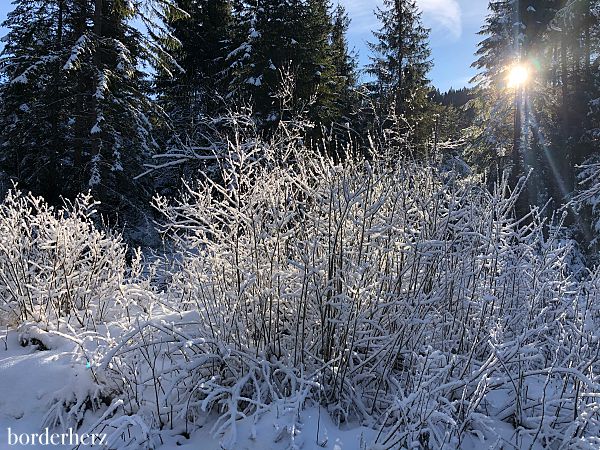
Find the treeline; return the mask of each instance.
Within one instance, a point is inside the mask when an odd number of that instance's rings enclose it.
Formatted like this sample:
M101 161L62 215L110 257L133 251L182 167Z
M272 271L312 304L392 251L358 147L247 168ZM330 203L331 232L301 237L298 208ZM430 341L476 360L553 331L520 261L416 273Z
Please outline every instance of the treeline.
M375 134L394 127L410 152L421 155L442 139L436 118L442 105L433 102L427 73L431 67L428 34L414 0L386 1L377 14L382 24L371 45L372 61L363 77L347 38L350 19L343 6L320 0L146 0L132 3L119 0L18 0L3 25L9 30L0 60L0 168L6 185L12 181L55 204L89 189L102 202L111 222L139 226L152 220L147 203L157 189L176 188L179 178L194 175L205 166L189 161L140 178L157 155L209 148L212 133L224 123L219 117L247 110L258 131L267 137L284 121L300 117L310 126L305 128L307 145L321 142L325 132L336 140L361 146Z
M474 65L479 70L474 89L460 89L442 93L432 87L427 75L432 66L428 30L424 27L415 0L386 0L376 12L379 24L370 45L371 63L362 71L347 38L350 19L344 7L325 0L198 0L17 0L3 25L9 30L0 59L0 178L6 188L14 182L56 205L90 189L112 225L126 226L132 240L147 241L146 231L154 229L150 198L156 193L176 193L182 180L209 173L216 140L237 132L228 118L246 116L262 140L273 137L283 122L294 120L302 124L303 141L316 152L337 153L350 145L359 152L380 138L392 146L391 158L403 153L418 158L437 158L443 150L463 158L492 182L509 171L517 179L530 173L525 206L551 204L550 212L575 199L570 218L583 217L576 223L582 236L593 241L594 208L598 209L598 141L600 134L600 72L598 68L600 25L600 0L492 0ZM507 75L515 64L526 64L532 76L520 93L508 86Z

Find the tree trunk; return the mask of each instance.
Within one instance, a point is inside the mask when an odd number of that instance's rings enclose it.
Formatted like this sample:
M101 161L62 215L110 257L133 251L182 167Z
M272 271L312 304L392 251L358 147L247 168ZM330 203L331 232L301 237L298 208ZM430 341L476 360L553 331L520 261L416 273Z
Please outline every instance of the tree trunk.
M398 83L395 95L395 112L398 117L403 113L403 104L404 100L402 95L404 86L403 68L404 60L404 47L403 43L404 39L404 31L403 0L396 0L395 5L396 13L398 17L398 46L399 44L398 53L398 65L397 69L398 73Z
M570 100L569 95L569 80L568 53L568 35L567 24L564 22L561 37L561 75L562 97L562 125L563 147L560 151L555 153L556 157L559 162L559 170L563 177L564 185L570 193L574 188L574 182L573 169L569 152L564 144L570 141L572 136L570 111L569 104ZM561 204L563 194L559 189L555 189L555 197Z
M75 193L79 190L82 179L83 156L85 143L87 134L86 129L87 115L88 117L87 108L89 107L84 100L86 96L88 81L79 76L76 81L76 90L77 100L75 110L74 140L73 145L74 149L73 162L76 179L72 180ZM82 37L86 32L86 7L83 1L80 0L74 4L77 9L75 24L75 34Z
M61 173L58 160L59 160L58 154L63 148L63 137L60 131L60 123L62 116L63 108L62 97L61 68L60 64L55 64L53 74L53 80L52 103L54 107L50 114L51 134L50 138L51 144L48 154L48 165L46 169L49 175L44 177L43 188L42 195L51 204L57 204L61 193L59 187L59 182L58 177ZM57 1L57 27L54 50L58 56L62 50L63 42L64 12L64 0Z
M96 81L95 88L90 94L92 95L92 102L91 119L90 123L91 127L100 126L102 125L98 123L98 98L94 95L97 89L98 77L102 70L102 58L103 6L103 0L94 0L95 7L94 14L93 28L96 40L96 46L93 58ZM99 156L102 144L102 132L97 132L91 135L90 133L92 157ZM90 131L94 128L90 128Z
M94 32L97 38L101 38L102 34L103 8L103 0L95 0L94 21Z
M56 46L56 50L60 50L62 47L64 20L64 0L59 0L58 5L58 23L57 27Z
M568 124L568 72L567 49L567 42L566 29L563 29L561 37L561 76L562 98L562 120L564 135L567 136ZM566 24L564 27L566 28Z
M590 30L592 17L590 9L591 5L589 0L586 0L585 13L584 37L584 41L585 75L586 83L589 82L591 75L591 45Z

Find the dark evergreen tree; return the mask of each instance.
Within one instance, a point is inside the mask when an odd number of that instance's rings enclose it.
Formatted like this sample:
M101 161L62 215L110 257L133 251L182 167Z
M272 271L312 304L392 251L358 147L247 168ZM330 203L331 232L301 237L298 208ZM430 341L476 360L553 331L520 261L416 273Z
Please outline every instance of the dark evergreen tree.
M473 89L469 88L454 89L452 88L447 91L442 93L437 88L430 92L429 96L431 104L430 110L434 120L434 133L433 152L442 151L447 149L458 156L463 149L464 145L464 136L465 130L471 126L474 118L474 114L470 104L474 97Z
M69 174L63 170L66 155L60 155L67 144L69 122L64 110L65 98L70 95L62 67L68 57L68 50L65 44L65 16L67 7L73 8L73 2L54 0L42 1L22 0L15 3L15 9L9 13L3 25L9 29L4 49L0 57L0 75L4 80L1 93L0 129L2 134L2 147L0 153L1 170L24 186L44 195L50 201L58 200L61 185L66 182Z
M339 93L336 89L335 76L335 70L331 45L332 27L332 22L329 10L330 5L328 0L308 0L304 10L303 27L300 32L303 58L305 63L300 62L298 66L301 72L298 79L302 84L299 91L300 98L314 98L309 110L309 118L318 125L329 125L340 115L335 105Z
M171 52L177 66L172 70L159 72L156 81L156 93L160 104L169 117L176 134L193 138L201 116L214 116L224 109L228 86L228 66L227 57L232 49L232 6L230 0L175 0L176 7L188 13L185 17L179 14L171 15L167 23L172 35L178 40L180 45Z
M235 8L235 15L238 20L236 48L229 55L230 67L235 75L231 90L241 99L251 99L257 118L263 128L270 129L282 118L300 114L310 119L318 126L328 126L342 116L339 104L341 95L354 81L352 61L348 53L344 35L348 25L341 17L336 29L331 17L329 0L266 0L259 3L246 3Z
M594 128L594 117L598 116L592 101L599 95L598 74L593 68L600 42L593 38L594 30L598 31L598 10L600 3L594 0L573 0L566 2L558 2L563 8L555 8L556 12L543 42L547 49L548 58L551 62L551 81L547 87L552 88L554 103L559 106L555 113L556 118L551 127L554 144L553 157L557 162L564 177L564 184L567 192L563 192L563 197L577 187L575 176L576 167L584 163L596 148L590 130Z
M249 18L247 39L238 48L236 53L239 57L235 68L237 72L235 89L240 98L251 99L257 119L263 128L268 128L277 122L281 117L283 107L281 94L283 81L289 78L293 80L293 85L288 86L293 97L290 99L295 107L300 101L300 87L304 85L301 75L300 63L303 59L302 35L303 21L303 3L299 0L267 0L246 6L245 16Z
M485 167L494 167L500 171L512 166L513 180L530 172L524 212L532 205L542 206L552 199L552 210L568 203L578 190L576 174L578 167L594 156L597 148L593 130L596 113L593 99L598 97L597 55L599 42L597 38L599 1L595 0L500 0L490 2L490 13L481 32L486 38L480 43L475 66L481 71L477 78L477 98L471 102L478 114L476 122L467 136L476 159ZM520 89L511 88L507 82L507 73L518 63L525 65L530 73L528 82ZM578 219L573 221L586 239L591 240L590 221L584 210L580 210Z
M598 171L600 158L600 57L600 0L576 0L568 3L557 15L558 22L563 22L560 59L560 73L563 80L560 98L561 112L558 116L562 126L555 129L561 130L563 147L569 151L569 158L565 158L572 170L568 172L573 179L574 195L581 207L575 212L579 217L575 222L584 242L590 245L590 256L596 261L600 242L597 237L600 226L600 210L597 193L600 188Z
M453 106L459 108L464 106L474 98L473 91L471 88L466 87L458 89L451 88L447 91L442 93L439 89L435 88L430 94L430 99L434 102L444 106Z
M247 0L232 0L232 26L230 31L232 42L232 49L226 58L229 81L228 92L228 99L235 99L240 103L247 90L246 85L249 61L258 37L258 33L256 30L256 17L257 9L253 4L249 4Z
M518 60L519 49L521 45L521 26L518 20L515 0L490 1L489 8L490 12L479 34L484 36L476 53L477 59L473 65L480 72L472 81L477 85L476 96L472 104L476 114L474 126L467 132L472 162L484 170L489 169L493 175L509 166L514 134L514 95L507 87L507 72Z
M519 177L530 174L527 193L522 200L529 204L544 204L550 193L545 182L548 175L548 128L537 112L544 110L549 98L547 90L544 86L548 71L548 65L545 59L542 38L553 15L553 1L536 1L503 0L490 2L490 13L480 33L486 38L480 43L477 53L478 58L474 65L481 72L475 79L477 86L477 99L472 102L477 116L468 138L475 161L482 167L491 171L494 177L511 168L512 183L516 183ZM509 78L511 71L520 66L526 67L531 75L525 86L511 86Z
M335 95L335 113L338 122L352 122L358 104L357 93L358 74L357 72L358 64L356 56L350 52L347 35L350 24L350 19L345 9L342 5L338 4L334 11L332 19L331 40L331 53L333 69L333 76L331 81Z
M134 19L151 27L156 35L165 32L144 12L162 9L168 2L161 0L134 3L115 0L17 0L13 11L3 24L10 30L0 60L0 71L7 81L2 91L3 98L0 125L4 139L1 155L3 169L24 188L44 195L50 202L57 202L60 196L71 197L82 191L90 190L104 205L101 209L110 214L112 223L118 220L141 223L145 215L144 204L148 198L141 183L134 181L135 176L141 173L143 162L154 146L151 122L152 106L147 96L148 80L142 66L152 60L164 59L162 49L131 25Z
M404 132L411 135L413 142L422 143L428 130L428 126L425 122L427 106L427 95L429 91L427 75L431 67L430 52L428 44L429 30L423 27L421 20L421 14L414 0L385 0L382 8L377 9L376 14L382 25L379 31L374 32L377 41L369 45L374 54L367 71L376 79L371 85L371 89L378 99L382 115L392 113L406 125Z

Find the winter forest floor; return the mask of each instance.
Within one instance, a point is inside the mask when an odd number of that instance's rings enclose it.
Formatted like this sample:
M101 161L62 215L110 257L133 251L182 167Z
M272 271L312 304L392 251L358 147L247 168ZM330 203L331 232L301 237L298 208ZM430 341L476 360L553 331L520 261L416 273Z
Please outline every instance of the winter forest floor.
M87 388L89 368L68 342L63 341L56 349L40 351L35 345L22 346L17 332L1 332L0 368L0 430L4 430L1 448L32 449L32 445L14 445L6 446L8 430L17 435L40 432L50 405L58 395L77 396L78 390ZM274 404L269 406L257 419L241 419L237 425L237 439L235 448L243 450L283 450L291 448L291 444L304 449L359 450L384 447L373 447L378 431L357 424L340 427L333 422L325 409L314 406L291 412L285 405ZM481 431L466 438L460 448L466 450L486 448L523 448L542 449L540 445L531 446L531 439L518 439L513 426L498 420L488 419L481 422ZM188 437L183 436L183 431L176 427L161 434L162 443L156 449L222 450L220 439L211 432L217 418L213 416L205 419L201 427ZM92 429L102 415L102 411L87 415L80 427L79 434ZM505 401L500 394L488 406L500 411ZM70 450L75 446L59 445L48 446L57 450ZM107 447L97 445L84 447L98 449ZM143 443L137 448L146 448Z
M68 389L75 390L85 384L81 380L89 369L68 344L52 350L40 351L34 346L21 347L17 332L3 332L1 337L0 362L0 427L3 431L0 444L0 448L32 448L25 445L7 446L6 429L18 434L38 432L55 394ZM319 417L318 408L312 407L301 412L301 426L295 432L295 442L301 449L319 448L341 450L358 450L365 447L366 443L374 438L375 431L361 427L339 430L324 410ZM290 412L275 405L265 411L256 423L252 420L242 420L238 425L238 443L236 448L247 450L282 449L289 448L288 430ZM179 449L200 450L218 450L222 448L218 439L211 434L210 430L215 421L207 418L206 423L188 438L181 435L182 430L167 431L162 437L164 444L157 447L163 450ZM88 417L80 429L82 433L102 416L99 412ZM57 450L67 450L73 447L68 445L57 445L50 447ZM88 446L97 449L104 448L100 446ZM317 432L319 437L317 446Z
M17 332L1 332L0 359L0 419L0 448L32 449L31 445L8 445L8 430L17 435L41 432L45 416L56 395L77 395L76 391L87 387L87 373L90 369L68 342L63 341L56 349L40 351L36 345L22 346ZM242 419L237 425L237 439L236 448L242 450L285 450L291 448L343 450L357 450L386 448L373 446L377 434L376 430L356 424L339 427L333 422L325 409L313 406L297 411L291 411L284 405L273 404L256 419ZM466 438L460 448L466 450L475 450L485 448L521 448L542 449L540 445L531 446L531 439L519 439L512 426L499 420L489 419L481 422L478 432ZM177 426L161 435L162 444L156 446L157 450L222 450L220 439L211 433L216 421L216 416L205 418L201 427L186 438ZM101 416L102 410L86 416L79 433L90 431ZM498 394L488 406L500 411L507 399ZM70 450L75 446L58 444L44 447L59 450ZM83 448L100 449L107 447L90 445ZM290 423L295 423L295 429L290 429ZM289 417L297 414L296 420ZM147 448L142 443L138 448Z

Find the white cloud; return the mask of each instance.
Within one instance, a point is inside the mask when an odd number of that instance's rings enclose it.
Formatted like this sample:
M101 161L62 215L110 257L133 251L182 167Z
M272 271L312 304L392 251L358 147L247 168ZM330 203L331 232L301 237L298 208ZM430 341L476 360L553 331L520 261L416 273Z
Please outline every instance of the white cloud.
M461 8L457 0L417 0L417 3L423 12L424 18L429 21L433 22L431 26L440 25L450 32L455 39L461 38L462 32L462 15Z
M352 31L358 33L364 33L378 28L379 24L377 22L373 12L377 6L382 4L382 0L373 1L373 2L362 0L341 0L340 3L345 6L349 15L352 20Z

